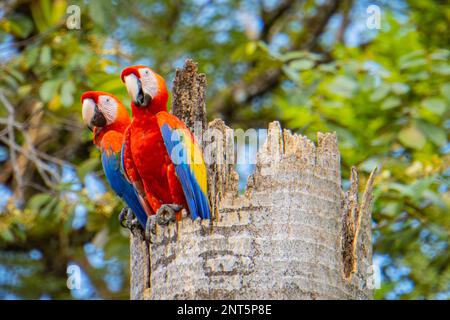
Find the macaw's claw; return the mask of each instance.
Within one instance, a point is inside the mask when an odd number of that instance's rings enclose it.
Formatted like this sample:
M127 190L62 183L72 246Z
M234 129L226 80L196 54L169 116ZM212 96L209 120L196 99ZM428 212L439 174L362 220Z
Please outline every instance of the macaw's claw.
M151 235L156 233L156 224L160 225L165 226L172 222L176 221L176 213L183 209L183 205L173 204L163 204L158 210L156 214L151 216L147 219L147 222L145 230L145 239L152 244L151 239Z
M174 204L163 204L158 210L155 216L156 216L157 222L160 225L167 225L171 222L177 221L176 220L176 213L182 209L183 207L182 205Z
M140 225L133 212L130 208L126 207L124 208L123 208L119 215L119 221L121 226L128 229L134 234L135 230L140 228Z
M128 217L131 211L128 207L124 207L121 211L118 218L119 220L120 225L124 228L128 228L127 224L128 220Z

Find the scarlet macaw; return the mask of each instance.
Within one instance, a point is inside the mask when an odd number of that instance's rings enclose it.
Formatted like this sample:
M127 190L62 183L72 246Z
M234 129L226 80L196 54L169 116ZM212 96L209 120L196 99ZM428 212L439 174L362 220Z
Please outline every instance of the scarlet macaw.
M122 72L121 77L132 100L132 122L125 134L123 157L125 172L127 176L133 184L140 195L145 207L150 208L157 215L148 220L146 230L147 240L150 232L154 232L155 223L164 224L181 219L180 211L183 207L189 212L192 219L210 219L211 215L207 194L207 186L206 169L200 147L191 132L182 121L175 116L167 112L168 91L164 79L149 68L144 66L134 66L125 68Z
M93 132L93 142L101 151L101 159L105 175L109 184L114 191L128 206L136 216L143 229L146 225L147 219L147 215L140 202L139 197L132 184L130 184L123 174L121 167L121 153L124 137L124 132L131 122L127 111L120 101L115 97L109 93L97 91L90 91L84 93L81 98L83 119L87 125ZM122 224L126 209L123 209L119 218ZM128 228L132 227L129 222Z

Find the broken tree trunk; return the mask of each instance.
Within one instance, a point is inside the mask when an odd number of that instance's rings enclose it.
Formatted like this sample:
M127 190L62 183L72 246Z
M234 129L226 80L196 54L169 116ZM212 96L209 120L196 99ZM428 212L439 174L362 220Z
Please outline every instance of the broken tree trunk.
M234 158L233 131L220 120L214 120L207 125L205 111L205 75L197 73L197 65L188 59L182 70L177 70L173 88L172 111L198 134L195 124L200 123L201 130L207 127L214 133L204 138L203 145L213 142L214 148L207 147L210 163L208 170L209 197L214 217L212 221L193 221L188 217L177 223L157 230L157 234L150 245L142 241L142 234L131 235L131 299L372 299L372 260L371 223L373 172L368 180L361 204L358 200L358 179L356 169L352 170L350 191L344 193L341 186L340 157L335 134L318 134L317 145L305 137L281 129L278 122L272 122L269 126L267 141L258 153L255 173L250 176L244 194L238 194L238 176L229 160Z

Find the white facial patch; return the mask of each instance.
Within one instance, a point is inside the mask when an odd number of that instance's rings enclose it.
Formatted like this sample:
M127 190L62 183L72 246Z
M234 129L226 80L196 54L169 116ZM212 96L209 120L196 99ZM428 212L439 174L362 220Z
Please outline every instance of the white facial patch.
M132 99L134 101L135 101L138 94L139 90L138 78L133 74L129 74L124 78L126 86L128 93Z
M94 114L95 102L91 99L87 98L83 100L82 109L82 117L85 124L89 125Z
M109 96L103 95L98 97L98 106L100 110L104 116L106 120L108 125L112 124L115 120L117 115L117 111L118 109L116 100Z
M146 68L140 68L139 70L140 78L142 86L142 90L153 98L158 94L158 85L157 80L154 74L150 69Z

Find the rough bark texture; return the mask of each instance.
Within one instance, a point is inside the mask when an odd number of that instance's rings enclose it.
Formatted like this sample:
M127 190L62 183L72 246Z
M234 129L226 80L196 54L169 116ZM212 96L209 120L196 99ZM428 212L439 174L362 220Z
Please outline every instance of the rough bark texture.
M358 184L356 170L352 170L352 187L345 195L341 188L340 157L335 134L318 134L317 146L307 138L281 129L278 121L270 124L266 143L258 153L256 171L248 180L244 195L238 195L238 176L233 167L224 160L234 156L233 131L220 120L213 120L208 126L223 134L214 137L218 152L211 154L215 161L208 168L209 197L214 214L214 221L193 221L189 218L164 228L158 228L156 237L149 247L144 244L139 235L131 237L131 299L372 299L370 281L372 277L371 217L373 173L368 182L360 205L357 196ZM172 111L192 127L196 120L205 121L204 93L206 84L203 75L198 75L196 65L188 59L183 70L178 71L174 82Z
M202 130L206 129L207 124L205 96L206 92L206 75L198 73L196 64L190 60L187 60L183 69L176 71L176 75L173 83L171 112L175 115L183 119L183 120L187 126L194 129L194 125L198 122L202 124Z

